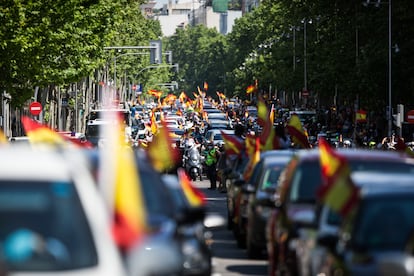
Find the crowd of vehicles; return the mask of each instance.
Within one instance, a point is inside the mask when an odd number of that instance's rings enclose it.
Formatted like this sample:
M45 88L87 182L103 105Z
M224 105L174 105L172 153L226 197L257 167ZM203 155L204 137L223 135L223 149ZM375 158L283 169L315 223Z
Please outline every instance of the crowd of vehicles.
M221 147L225 142L221 134L235 135L234 126L238 124L237 117L229 118L228 113L206 102L204 108L206 116L199 116L193 111L178 116L175 109L166 109L157 114L157 127L167 127L174 147L181 153L180 162L169 174L157 172L151 165L142 142L151 143L147 136L152 113L150 108L137 108L133 117L130 108L92 110L88 117L85 139L93 144L93 148L76 150L20 148L20 143L15 142L13 147L0 148L0 214L5 222L0 229L0 256L9 272L43 273L80 272L101 275L104 269L114 275L212 275L211 252L205 238L206 228L206 213L204 208L195 208L187 202L176 172L183 169L193 182L205 179L205 148L212 146ZM333 148L349 164L351 180L361 189L361 199L353 217L345 219L317 196L322 182L321 154L315 142L315 149L275 149L262 152L249 177L245 177L250 157L241 153L223 170L226 190L227 228L232 231L238 247L246 249L247 258L267 260L269 275L393 275L410 275L409 267L414 265L414 221L412 215L414 160L402 152L363 149L344 146L340 148L336 133L326 132L316 138L328 140ZM148 235L145 241L129 250L118 249L110 234L111 214L107 212L107 198L98 196L104 190L100 181L103 177L100 165L107 156L101 152L107 144L105 126L111 125L115 119L113 115L120 116L125 124L125 142L130 143L141 179L140 183L147 212ZM244 121L245 133L260 134L260 126L255 125L257 110L249 107L249 117ZM304 112L302 124L314 119L314 112ZM67 223L76 223L79 227L70 227ZM170 124L158 124L161 119ZM88 258L80 258L86 253ZM133 122L136 116L140 121Z

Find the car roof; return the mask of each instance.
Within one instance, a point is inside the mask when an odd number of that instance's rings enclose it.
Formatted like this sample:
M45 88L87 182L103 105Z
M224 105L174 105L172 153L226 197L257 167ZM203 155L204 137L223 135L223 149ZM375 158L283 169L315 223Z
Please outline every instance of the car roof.
M382 151L378 150L358 149L360 148L354 149L343 149L339 148L334 150L347 159L364 160L381 160L379 159L390 161L411 163L414 164L414 158L408 158L408 155L395 151ZM299 150L296 155L300 161L298 162L305 161L313 161L319 158L320 151L317 147L316 149Z
M392 194L396 194L407 193L414 194L414 179L413 174L409 173L372 172L367 172L362 171L358 172L354 172L350 175L354 183L361 188L361 195L364 197L375 195Z

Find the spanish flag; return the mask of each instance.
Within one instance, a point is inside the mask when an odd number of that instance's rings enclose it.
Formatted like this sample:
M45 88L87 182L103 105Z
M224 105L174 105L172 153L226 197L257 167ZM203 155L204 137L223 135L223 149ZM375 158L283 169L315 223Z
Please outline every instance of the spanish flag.
M253 85L249 85L246 89L246 93L249 94L253 93L254 91L255 93L256 87Z
M249 180L252 174L253 170L255 166L260 160L260 142L258 137L253 137L253 136L250 138L246 138L246 144L248 140L250 144L254 146L253 150L247 150L249 155L248 154L249 161L244 171L243 176L244 180L247 181ZM246 145L247 149L248 145Z
M367 112L364 110L358 110L356 113L356 122L358 123L362 123L367 121Z
M176 149L172 147L173 141L172 141L168 127L164 120L161 120L161 126L157 135L153 137L153 141L148 145L147 152L149 158L153 166L158 172L162 172L173 167L178 163L179 159L179 155Z
M263 128L260 134L260 145L262 151L278 149L280 146L278 137L277 137L271 120L269 120L270 113L266 104L263 98L259 96L258 105L257 103L258 118L257 120L259 125Z
M62 146L67 145L65 138L49 127L45 125L26 116L23 116L21 119L22 124L31 144L37 144L41 143L46 144L58 146Z
M245 141L244 141L240 138L222 131L221 132L224 143L224 147L226 154L231 155L240 155L241 153L245 148Z
M118 134L115 143L112 148L115 150L114 155L114 164L115 168L114 183L114 218L112 227L112 231L115 241L122 251L129 249L143 238L147 233L148 229L146 221L146 208L142 188L141 179L139 173L138 165L136 161L134 153L131 147L125 145L124 125L120 121L118 124Z
M206 82L205 81L203 87L205 92L206 91L208 90L208 83Z
M150 120L151 130L152 134L155 135L158 131L158 127L155 116L155 109L152 109L151 114L151 118L150 116L151 122Z
M310 144L309 143L308 138L302 126L302 124L297 114L292 114L287 126L288 133L289 133L294 144L300 147L305 149L310 148Z
M186 198L189 204L193 207L200 207L204 206L206 202L204 194L202 192L192 185L191 181L183 168L179 168L177 171L177 175L182 188Z
M359 189L353 182L350 176L350 168L346 159L335 151L323 137L318 140L320 155L320 161L322 181L322 185L318 191L318 196L323 203L328 205L333 210L344 216L349 215L359 201Z

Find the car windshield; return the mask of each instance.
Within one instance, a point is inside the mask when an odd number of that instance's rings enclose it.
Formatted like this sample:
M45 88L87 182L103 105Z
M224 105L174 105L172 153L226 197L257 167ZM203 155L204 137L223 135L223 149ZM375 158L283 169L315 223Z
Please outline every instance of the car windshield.
M155 172L151 170L140 170L140 179L141 179L147 212L151 215L158 215L172 217L174 213L173 205L171 198L168 193L165 193L166 185L164 185L160 176Z
M275 189L277 185L277 181L281 173L281 172L285 166L279 164L275 164L270 168L267 169L264 176L260 186L260 190L269 190L269 189L273 190Z
M50 182L31 182L7 181L3 180L0 184L0 257L7 262L8 268L12 271L44 271L69 270L96 266L98 260L97 253L89 226L78 195L72 183Z
M316 201L316 197L317 191L322 182L320 164L318 161L313 160L308 162L302 162L297 168L292 177L292 178L289 196L289 201L297 203L310 203L314 204ZM358 171L387 172L404 173L402 172L414 173L414 167L412 164L400 162L381 160L349 160L350 167L352 172Z
M414 199L412 195L399 195L401 196L381 197L372 198L364 201L360 206L352 236L352 243L354 248L361 250L403 250L414 226L414 216L411 214L414 209Z

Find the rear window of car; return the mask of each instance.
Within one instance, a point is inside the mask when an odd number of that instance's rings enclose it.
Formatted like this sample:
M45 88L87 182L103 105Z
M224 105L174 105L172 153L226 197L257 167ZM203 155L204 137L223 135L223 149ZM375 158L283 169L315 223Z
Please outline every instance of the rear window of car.
M316 197L317 191L322 182L320 164L318 161L312 160L314 161L303 162L298 165L295 170L291 180L289 196L289 201L296 203L316 203ZM414 173L414 166L408 163L384 160L348 160L352 171L381 172L410 173Z
M410 194L390 195L371 198L364 200L361 205L357 214L357 218L352 236L352 243L355 248L362 250L403 250L414 228L414 216L411 214L414 209L414 194Z
M6 261L8 269L12 271L42 271L71 270L96 266L98 262L97 253L89 225L78 195L73 183L51 182L34 182L6 181L2 180L0 186L0 258Z

